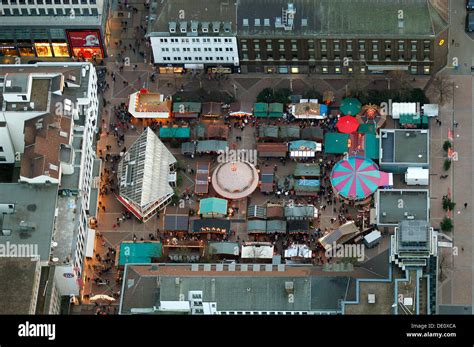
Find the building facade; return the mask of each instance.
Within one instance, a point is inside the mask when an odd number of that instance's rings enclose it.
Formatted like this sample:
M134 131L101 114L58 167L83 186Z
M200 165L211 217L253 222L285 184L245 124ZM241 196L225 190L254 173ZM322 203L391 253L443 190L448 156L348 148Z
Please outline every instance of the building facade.
M107 18L111 9L109 0L2 0L0 7L0 56L51 58L66 58L70 57L85 58L102 58L106 56L105 48L107 44L110 30L107 26Z
M158 66L160 73L181 73L183 69L202 70L219 73L237 71L239 64L239 54L237 46L235 14L236 16L236 4L230 1L209 0L204 3L185 1L167 1L162 4L155 4L151 6L151 19L148 30L153 54L154 63Z
M438 7L427 0L418 0L402 3L392 0L381 3L377 1L285 0L238 0L235 4L226 0L206 1L196 9L191 1L169 1L162 5L151 6L150 18L155 20L149 29L155 62L162 72L181 72L183 68L201 68L209 66L234 66L232 70L244 73L319 74L378 74L395 70L406 71L411 74L432 74L444 66L447 60L447 23ZM216 41L217 36L222 36L222 42ZM194 17L189 17L186 13L192 13ZM238 48L235 52L235 39Z
M421 0L401 4L397 1L387 1L383 3L375 1L285 0L267 0L259 3L249 0L240 0L237 11L239 52L242 72L277 73L359 74L378 73L395 70L407 71L412 74L432 74L446 64L447 43L440 45L441 40L447 41L447 23L426 0Z

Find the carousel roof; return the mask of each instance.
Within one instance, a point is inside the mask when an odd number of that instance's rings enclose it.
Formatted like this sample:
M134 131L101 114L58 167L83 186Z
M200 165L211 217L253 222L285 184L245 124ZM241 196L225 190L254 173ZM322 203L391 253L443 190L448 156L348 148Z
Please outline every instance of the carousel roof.
M375 192L380 185L383 185L386 180L386 173L380 171L377 165L371 159L360 157L350 157L337 162L332 171L330 180L333 187L342 197L354 200L361 200L366 198Z

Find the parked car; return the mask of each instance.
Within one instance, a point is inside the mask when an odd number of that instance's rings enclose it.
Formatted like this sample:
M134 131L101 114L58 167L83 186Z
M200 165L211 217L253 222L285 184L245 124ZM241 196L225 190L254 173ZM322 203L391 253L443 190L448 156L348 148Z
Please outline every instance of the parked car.
M466 32L474 32L474 12L469 12L466 16L466 29L465 27Z
M474 10L474 0L466 0L466 8L469 12L470 11Z

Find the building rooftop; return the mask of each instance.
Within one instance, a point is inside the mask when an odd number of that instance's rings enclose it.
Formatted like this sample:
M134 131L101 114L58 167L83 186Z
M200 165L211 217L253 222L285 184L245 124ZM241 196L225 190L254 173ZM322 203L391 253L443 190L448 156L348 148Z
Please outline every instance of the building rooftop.
M220 266L213 264L185 264L181 265L167 264L156 264L152 265L135 265L127 266L124 283L129 283L124 286L120 312L128 314L135 308L151 308L160 306L160 302L167 301L179 301L183 293L187 299L189 291L202 291L203 302L216 303L216 310L221 311L333 311L339 310L340 300L346 300L349 283L349 278L342 276L332 277L328 276L314 277L311 273L311 267L305 266L294 267L290 266L275 266L268 264L233 264Z
M406 220L415 220L428 221L430 204L429 197L429 191L421 189L379 189L376 195L377 217L377 224L384 225L391 225L395 226L399 223Z
M168 179L170 171L170 166L176 163L176 159L161 141L151 128L147 128L132 145L124 155L119 163L117 173L119 184L119 192L122 203L125 203L135 211L133 212L141 215L146 207L157 202L164 200L174 194L173 189L170 185Z
M70 117L66 116L54 115L49 113L42 116L25 121L24 129L25 137L25 147L23 155L21 159L21 167L20 176L28 178L34 178L43 175L51 177L58 180L60 176L61 151L62 145L69 145L73 122Z
M259 37L267 39L278 37L311 37L316 38L339 37L347 39L351 37L424 38L433 37L441 32L447 25L436 10L430 5L428 0L415 0L408 2L396 0L387 0L383 2L376 0L292 0L293 8L289 8L289 3L285 0L264 0L260 1L246 0L239 0L237 17L238 33L241 37ZM282 11L287 10L293 17L293 21L289 20L285 22ZM404 20L400 21L397 16L401 9L404 14ZM382 18L385 20L375 20Z
M319 164L303 163L297 163L294 172L294 176L297 177L319 177L320 175L320 168Z
M68 264L72 261L75 244L78 231L77 227L80 216L80 209L81 199L79 195L73 195L63 191L63 193L58 195L57 206L58 213L56 218L54 234L52 238L56 245L52 248L52 261L56 260L58 264Z
M380 154L380 158L381 164L413 163L418 164L428 164L429 160L429 134L428 130L420 130L390 129L381 129Z
M0 238L0 243L20 244L37 245L40 258L41 261L49 261L52 236L55 217L55 212L58 186L54 184L44 185L38 185L23 183L4 183L0 185L0 205L13 205L13 209L6 213L0 214L0 230L4 231ZM8 236L5 236L5 230L11 230Z
M30 258L16 257L0 257L0 314L5 315L23 315L34 314L35 307L31 308L32 302L36 301L37 291L35 294L35 283L37 271L40 271L38 261L34 261Z
M152 16L156 16L155 20L151 21L148 32L153 36L156 34L163 34L177 36L196 36L204 34L207 36L224 36L235 35L236 29L236 5L234 1L222 0L209 0L201 1L179 0L165 0L158 5ZM170 28L174 29L174 33L170 33ZM180 17L181 12L184 16Z

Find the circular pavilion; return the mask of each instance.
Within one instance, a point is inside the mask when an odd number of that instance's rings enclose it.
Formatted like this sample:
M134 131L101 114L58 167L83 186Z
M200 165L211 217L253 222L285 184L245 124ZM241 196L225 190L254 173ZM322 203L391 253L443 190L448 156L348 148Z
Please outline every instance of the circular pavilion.
M212 177L212 185L215 191L221 196L227 199L234 200L245 198L254 192L258 185L259 181L258 171L251 163L244 161L239 161L237 162L228 162L220 164L214 171Z
M380 171L377 165L371 159L357 156L349 157L338 162L334 167L331 173L330 180L333 188L337 194L345 200L352 201L358 204L363 204L370 201L372 194L381 186L386 185L389 180L389 176L387 173Z

